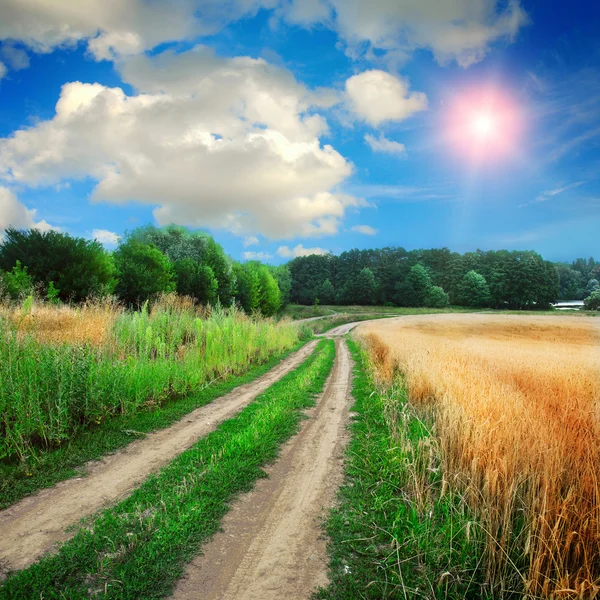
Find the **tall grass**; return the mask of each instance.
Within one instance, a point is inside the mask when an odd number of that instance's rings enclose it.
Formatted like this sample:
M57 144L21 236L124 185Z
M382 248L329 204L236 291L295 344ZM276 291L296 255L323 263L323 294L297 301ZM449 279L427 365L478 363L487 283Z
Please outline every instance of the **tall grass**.
M405 319L400 323L371 323L363 329L381 380L391 384L399 375L405 379L413 406L433 414L440 447L443 477L450 490L458 490L477 519L486 537L485 565L487 582L496 597L566 597L591 598L600 593L600 495L598 454L600 446L600 354L598 350L600 331L594 320L534 317L496 317L475 315Z
M127 312L114 305L91 305L78 308L27 305L15 311L5 309L0 317L0 458L19 458L26 461L36 448L56 447L79 429L92 426L116 414L126 414L155 406L189 393L223 377L243 373L252 366L265 361L274 353L286 350L298 341L298 329L291 323L249 318L237 310L214 309L209 313L196 310L189 302L172 297L166 297L150 309L147 305L139 312Z

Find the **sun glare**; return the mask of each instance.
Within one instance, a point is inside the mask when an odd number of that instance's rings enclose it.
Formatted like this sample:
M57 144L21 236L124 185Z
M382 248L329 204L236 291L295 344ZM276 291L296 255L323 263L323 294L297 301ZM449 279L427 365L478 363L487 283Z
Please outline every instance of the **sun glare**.
M491 160L496 161L514 154L517 149L521 128L521 115L518 106L504 91L492 88L480 88L463 92L454 98L447 112L444 137L452 148L452 153L458 150L459 155L478 162Z

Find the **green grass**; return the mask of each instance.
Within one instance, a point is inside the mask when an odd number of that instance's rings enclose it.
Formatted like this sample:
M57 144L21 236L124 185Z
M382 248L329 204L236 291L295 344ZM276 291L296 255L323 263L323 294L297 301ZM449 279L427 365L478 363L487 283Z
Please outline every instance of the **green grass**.
M88 461L97 460L110 453L151 432L168 426L194 410L209 403L239 386L252 381L264 374L292 352L297 350L306 342L301 342L289 351L277 354L262 364L251 369L242 375L228 376L218 382L208 383L200 390L190 395L162 405L152 410L148 409L131 414L117 416L89 429L81 430L58 448L38 453L35 460L30 462L12 461L5 464L0 463L0 510L5 508L40 489L49 487L60 481L85 474L84 466Z
M332 512L326 525L329 541L331 585L320 590L314 597L325 600L448 598L492 598L482 587L483 575L481 570L482 536L460 501L445 490L440 479L437 447L428 425L415 414L408 403L405 388L400 385L386 392L378 390L369 375L367 358L354 342L349 342L356 363L353 393L355 417L351 426L351 441L347 451L345 467L345 481L339 493L339 504Z
M126 500L106 511L82 529L53 556L46 557L26 570L11 574L0 589L0 599L74 599L94 597L127 599L160 598L169 594L187 562L197 554L202 544L218 530L220 521L229 508L229 504L239 493L250 490L257 479L265 476L262 466L276 458L280 445L297 431L305 408L314 404L314 396L322 390L333 365L335 350L333 341L323 340L311 357L296 370L286 376L233 418L221 424L217 430L202 439L156 475L152 476Z
M0 316L0 459L17 459L25 463L34 463L38 452L64 444L76 433L94 426L117 415L129 415L149 407L156 407L202 388L206 383L241 373L298 343L298 327L292 324L249 318L235 310L214 310L208 318L201 318L192 308L169 303L155 305L150 313L146 308L139 312L121 312L107 317L106 334L100 343L51 342L38 340L36 329L44 326L43 318L32 315L22 315L32 319L32 329L20 329L18 323ZM77 310L66 308L47 311L56 323L72 317Z

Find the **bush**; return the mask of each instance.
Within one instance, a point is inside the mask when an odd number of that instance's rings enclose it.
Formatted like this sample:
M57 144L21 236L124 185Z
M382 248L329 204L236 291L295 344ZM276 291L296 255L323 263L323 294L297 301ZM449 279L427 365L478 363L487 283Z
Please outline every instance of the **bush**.
M589 296L584 300L584 310L600 310L600 290L596 290Z
M12 300L20 300L32 294L33 288L33 280L27 271L27 267L23 267L18 259L11 272L0 274L0 296L7 296Z
M155 246L138 242L134 240L127 240L119 246L114 255L119 280L115 290L118 297L129 305L141 304L147 300L160 294L175 291L174 274L169 259Z
M425 300L425 306L432 308L443 308L449 306L449 299L448 295L441 287L437 286L431 286L428 291Z

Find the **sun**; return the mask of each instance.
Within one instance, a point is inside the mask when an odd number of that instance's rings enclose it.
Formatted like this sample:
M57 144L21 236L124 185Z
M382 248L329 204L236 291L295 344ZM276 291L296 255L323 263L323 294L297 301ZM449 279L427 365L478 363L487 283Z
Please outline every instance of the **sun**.
M484 139L492 137L495 133L496 129L494 115L484 112L475 115L470 124L472 132L478 138Z
M451 148L451 156L461 156L473 162L490 161L495 162L513 155L518 149L523 120L521 110L517 103L505 89L482 86L460 91L453 96L445 111L445 123L443 127L443 138Z

